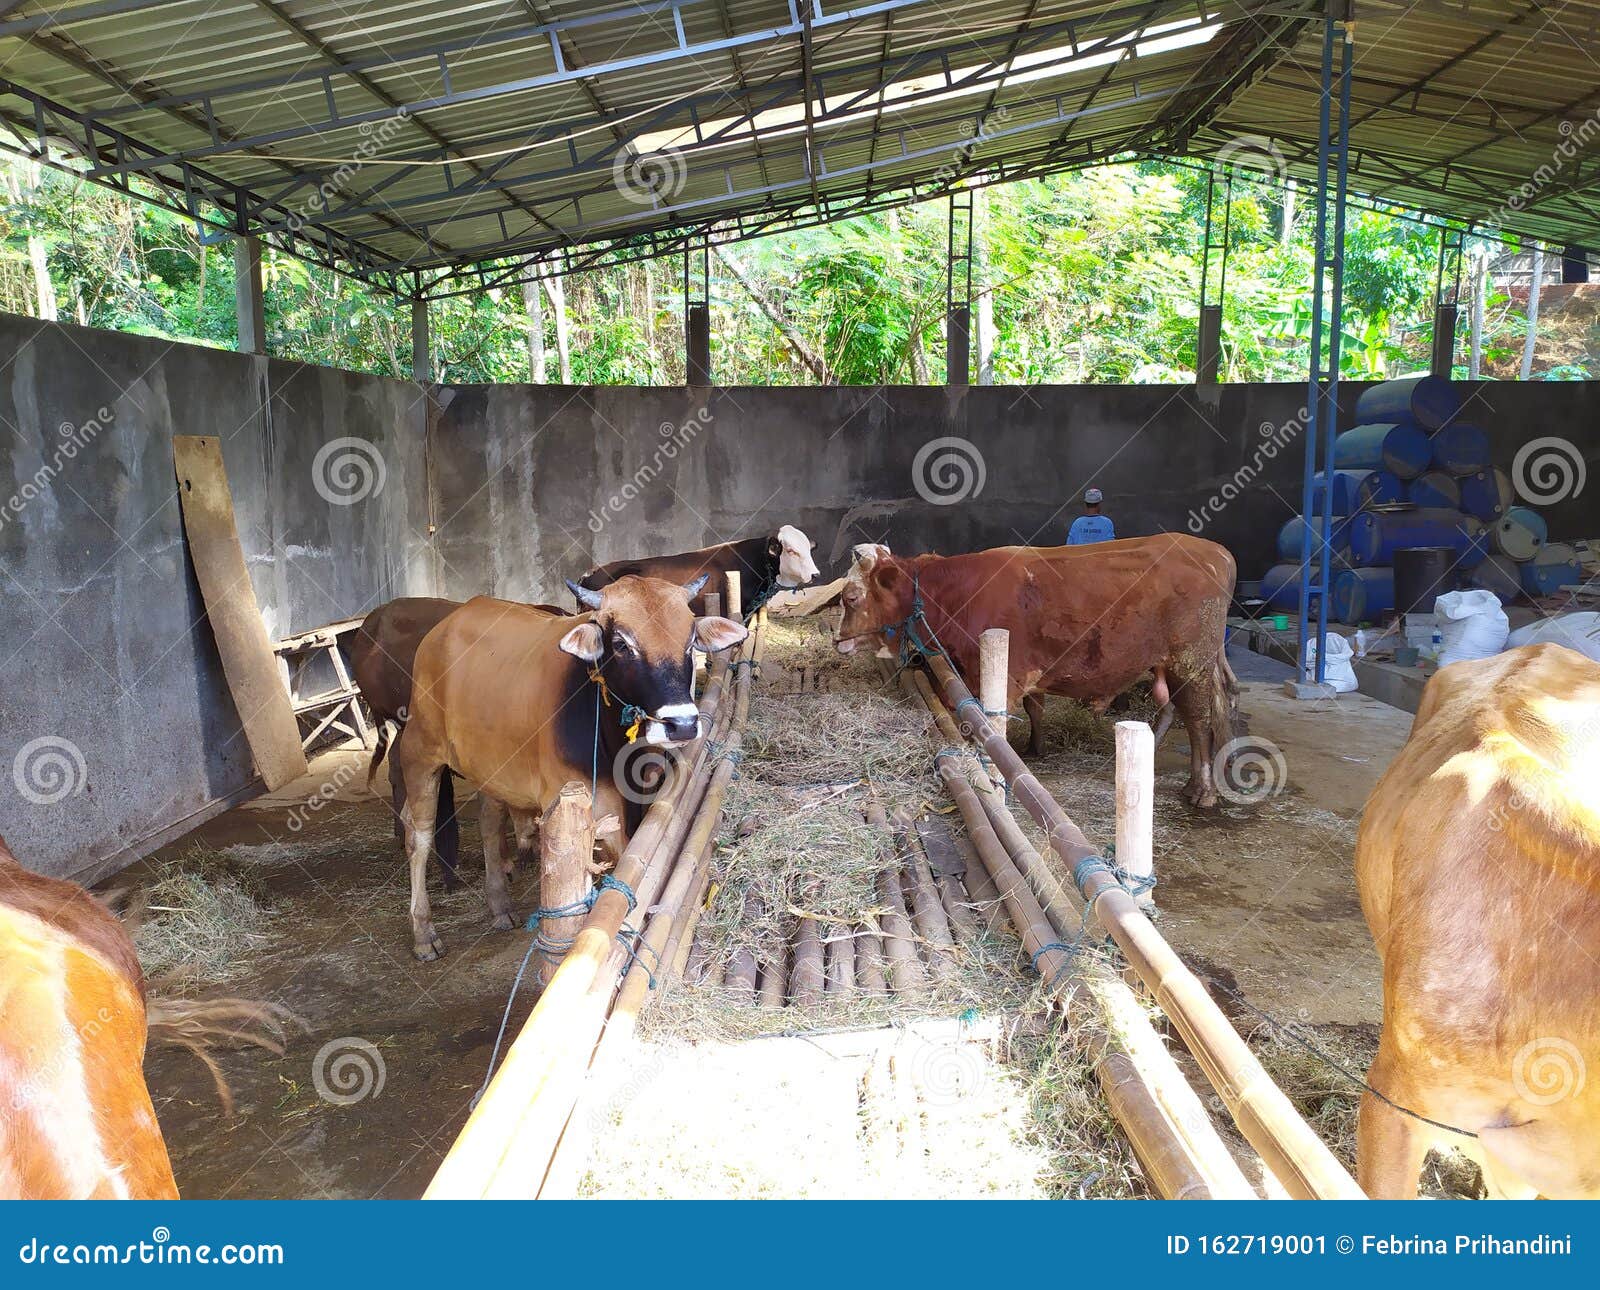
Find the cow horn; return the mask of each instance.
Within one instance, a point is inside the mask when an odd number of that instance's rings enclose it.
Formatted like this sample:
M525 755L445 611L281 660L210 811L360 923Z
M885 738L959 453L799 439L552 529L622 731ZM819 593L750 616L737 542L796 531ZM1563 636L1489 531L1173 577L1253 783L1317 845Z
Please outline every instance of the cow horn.
M602 596L600 592L583 587L569 579L565 579L565 583L581 607L591 610L599 610L602 600Z
M703 573L685 586L686 595L691 599L699 595L709 579L709 573Z

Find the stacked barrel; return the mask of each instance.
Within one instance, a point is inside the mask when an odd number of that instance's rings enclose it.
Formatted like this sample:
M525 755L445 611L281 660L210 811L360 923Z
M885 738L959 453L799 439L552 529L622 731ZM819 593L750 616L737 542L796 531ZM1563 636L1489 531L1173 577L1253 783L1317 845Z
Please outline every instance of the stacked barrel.
M1278 533L1277 563L1262 580L1261 595L1274 610L1298 609L1302 544L1306 528L1311 526L1314 570L1325 532L1330 543L1329 618L1340 623L1375 621L1396 608L1394 569L1396 551L1418 548L1446 548L1463 585L1491 590L1506 603L1522 592L1535 597L1579 578L1578 554L1566 545L1546 543L1546 524L1536 512L1516 504L1507 472L1491 465L1488 433L1462 414L1463 388L1444 379L1425 375L1381 383L1366 390L1356 404L1356 425L1335 440L1333 486L1317 476L1311 516L1293 516Z

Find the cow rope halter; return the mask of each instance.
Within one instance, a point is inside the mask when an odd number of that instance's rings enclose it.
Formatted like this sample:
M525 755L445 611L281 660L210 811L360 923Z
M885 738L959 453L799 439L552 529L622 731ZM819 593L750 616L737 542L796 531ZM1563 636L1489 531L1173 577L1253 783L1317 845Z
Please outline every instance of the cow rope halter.
M901 638L898 648L901 668L907 666L913 653L925 655L938 654L954 669L954 661L942 643L927 617L921 592L920 572L913 575L913 592L911 613L899 623L885 627L882 632L888 641L893 642L898 634ZM931 645L919 637L918 623L925 629Z
M615 700L621 704L620 721L624 724L626 740L630 744L636 741L641 728L650 715L646 710L634 704ZM596 728L598 741L599 714L602 702L607 709L615 703L609 686L598 667L591 666L588 672L589 679L597 685L596 714Z

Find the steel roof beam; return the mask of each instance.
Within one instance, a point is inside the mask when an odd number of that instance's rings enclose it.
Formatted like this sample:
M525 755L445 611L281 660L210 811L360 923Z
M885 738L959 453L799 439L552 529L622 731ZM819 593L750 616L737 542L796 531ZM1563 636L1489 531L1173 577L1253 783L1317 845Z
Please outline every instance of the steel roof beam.
M83 21L187 3L191 0L96 0L71 9L61 8L0 23L0 39L25 36L47 30L63 28ZM24 0L4 0L0 5L0 18L17 9Z
M801 35L798 22L701 41L689 41L679 11L716 0L654 0L650 3L545 24L525 25L472 40L459 39L380 58L351 59L338 69L313 68L284 77L268 78L196 92L157 96L138 106L114 106L86 113L92 120L110 120L149 108L187 106L213 116L219 101L233 96L284 90L296 85L321 82L328 105L337 102L336 80L349 79L352 73L389 69L424 60L446 69L445 57L452 52L481 52L485 45L531 39L546 41L552 70L499 83L431 95L402 105L409 116L639 69L706 57L744 47L785 41ZM580 69L567 68L559 46L561 35L604 23L644 17L657 13L672 13L674 37L664 48L590 64ZM395 114L389 108L344 114L330 108L327 115L235 141L213 143L182 151L190 159L244 151L373 123ZM894 10L935 4L937 0L876 0L869 4L812 19L817 31L850 24Z
M354 195L343 205L331 207L320 216L327 222L347 221L383 211L393 213L463 199L471 195L591 176L603 176L607 181L589 192L605 191L618 148L613 141L580 158L572 148L570 163L526 174L503 175L521 157L510 155L487 167L482 176L445 189L387 200L380 205L362 204L365 194ZM964 51L981 42L968 38L951 47L937 46L902 55L878 67L874 83L827 98L829 80L859 77L861 66L818 71L813 75L828 110L813 120L813 134L833 121L860 113L889 84L913 78L925 67L943 65L953 50ZM795 127L788 123L756 128L753 123L764 113L792 102L796 92L804 92L804 77L776 79L759 87L763 97L754 115L731 117L715 129L696 128L697 144L677 151L692 159L693 151L728 140L761 142L770 137L791 134ZM1099 35L1076 42L1082 52L1064 50L1059 60L1030 67L1035 74L1059 65L1064 75L1082 54L1132 50L1143 38L1143 27L1114 36ZM957 87L978 87L1005 79L1007 62L991 59L957 82ZM1167 11L1190 9L1189 0L1151 0L1134 10L1147 24ZM950 92L950 81L894 99L895 112ZM683 103L668 106L643 126L641 133L668 128L662 122L685 109ZM1041 44L1063 33L1059 29L1072 23L1040 28L1036 43ZM815 144L819 156L833 145L824 138ZM689 100L690 111L707 100ZM1058 92L1042 95L1047 100L1060 97ZM1106 68L1108 74L1116 72L1115 63ZM553 128L565 134L570 125Z

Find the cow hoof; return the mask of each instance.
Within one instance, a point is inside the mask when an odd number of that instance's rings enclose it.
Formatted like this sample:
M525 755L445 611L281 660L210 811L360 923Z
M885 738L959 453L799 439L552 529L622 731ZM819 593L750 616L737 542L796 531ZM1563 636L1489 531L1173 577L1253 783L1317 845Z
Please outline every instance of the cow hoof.
M515 921L510 913L502 913L495 916L492 925L493 930L500 931L507 931L514 930L516 926Z
M413 951L414 957L420 962L428 962L435 961L443 955L444 949L442 939L435 935L428 941L414 944Z

